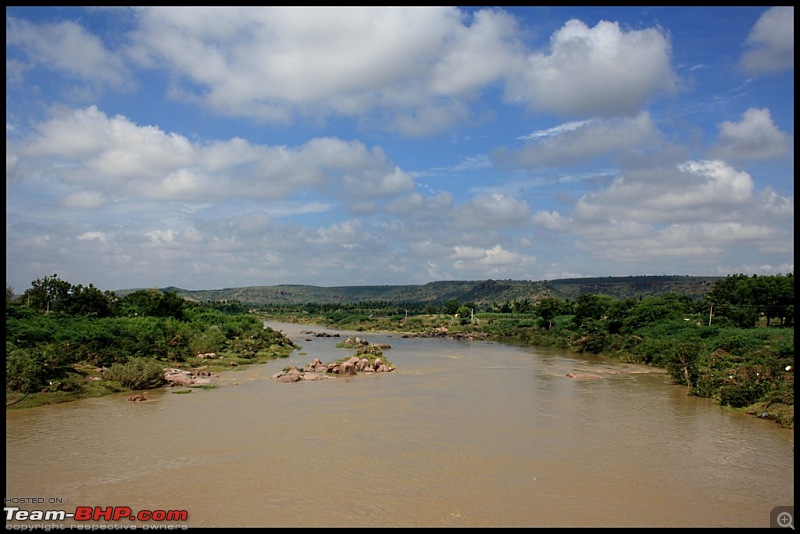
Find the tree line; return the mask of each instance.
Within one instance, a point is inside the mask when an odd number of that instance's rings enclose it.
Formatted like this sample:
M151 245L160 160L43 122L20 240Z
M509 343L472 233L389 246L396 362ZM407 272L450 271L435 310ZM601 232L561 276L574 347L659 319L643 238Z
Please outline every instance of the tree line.
M521 297L499 303L481 304L471 301L461 302L453 297L440 304L425 302L407 302L395 303L384 300L342 303L264 304L257 307L259 311L270 314L281 313L302 313L310 315L353 320L378 315L395 317L439 314L458 315L463 321L477 313L522 314L539 318L541 325L550 328L555 317L573 315L576 326L581 326L585 320L607 318L610 331L621 328L627 313L642 314L654 314L651 320L667 312L663 300L674 303L672 312L680 314L706 315L709 322L752 329L762 323L768 326L794 327L794 274L765 276L737 274L718 279L712 289L704 298L694 299L688 296L668 293L660 297L641 297L620 299L603 294L585 293L574 300L551 297L539 298ZM645 319L641 317L630 321Z
M70 393L77 396L156 387L164 384L163 368L194 362L198 354L226 353L232 356L226 361L245 363L287 356L294 347L291 341L280 333L264 327L262 320L251 314L243 313L238 305L205 305L188 301L174 293L148 289L134 291L120 298L114 292L102 291L93 286L74 285L54 275L35 280L29 289L17 297L12 289L7 287L6 314L6 392L11 393ZM103 370L101 383L88 380L99 377L96 370Z

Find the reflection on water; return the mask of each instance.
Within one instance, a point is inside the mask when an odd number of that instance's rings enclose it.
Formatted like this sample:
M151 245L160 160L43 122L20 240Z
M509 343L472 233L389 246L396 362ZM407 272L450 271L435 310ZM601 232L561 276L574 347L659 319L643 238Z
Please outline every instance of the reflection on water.
M396 372L286 384L269 379L285 365L304 366L316 356L326 362L353 352L335 347L340 338L315 337L300 332L314 327L272 323L303 347L287 359L225 373L220 388L176 396L166 388L140 404L119 395L54 406L7 412L7 497L61 497L74 506L128 506L134 509L188 510L190 526L704 526L768 526L772 507L793 504L793 433L772 423L724 411L706 400L689 397L659 370L545 349L516 348L497 344L436 339L408 339L385 334L358 333L370 341L391 344L386 354L397 367ZM599 375L597 380L569 380L567 373Z

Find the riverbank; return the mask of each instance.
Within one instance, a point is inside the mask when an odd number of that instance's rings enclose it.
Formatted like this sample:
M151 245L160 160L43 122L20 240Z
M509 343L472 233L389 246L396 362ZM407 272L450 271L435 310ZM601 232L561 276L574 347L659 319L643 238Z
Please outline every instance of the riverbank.
M6 409L23 409L46 405L59 404L89 398L95 398L118 393L132 393L132 398L138 395L146 395L147 389L126 388L118 382L105 379L103 369L85 365L75 366L73 374L69 379L69 384L80 384L80 387L71 386L67 389L44 390L28 394L6 391ZM283 348L274 348L270 351L262 351L247 357L233 353L221 353L212 359L203 354L181 361L162 361L165 372L169 369L176 369L188 372L202 379L193 384L177 387L165 384L157 387L171 389L173 393L187 393L194 389L207 389L216 387L216 380L220 373L238 370L250 366L288 357L295 347L290 346ZM62 386L52 384L57 388Z
M659 350L672 355L677 347L698 352L705 349L716 357L710 363L700 364L698 355L694 353L693 374L715 385L702 390L680 380L684 371L674 365L654 365L652 360L643 360L641 354L633 351L648 342L637 336L629 336L628 341L621 338L610 344L613 350L594 352L585 349L592 346L592 336L565 329L553 330L536 327L526 320L510 319L484 314L468 319L440 314L404 316L354 316L344 320L331 320L328 316L302 313L262 314L264 321L277 321L302 325L319 325L327 328L360 332L379 332L408 337L438 337L456 339L478 339L520 346L556 348L576 353L589 353L628 363L641 363L669 371L673 376L674 387L685 387L688 395L709 399L724 409L772 421L785 428L793 428L794 416L793 357L790 364L769 372L768 366L759 364L751 365L746 361L738 368L724 358L729 354L723 338L712 350L698 343L689 344L681 337L670 338L670 332L665 332L651 351ZM764 346L763 354L755 350L761 360L771 357L771 345L789 345L793 355L793 329L762 329L754 339ZM773 381L772 393L755 400L737 405L723 401L719 391L731 395L730 391L744 390L745 394L756 387L769 388L768 379ZM734 343L745 344L742 333L721 336L732 337ZM729 360L743 359L732 349ZM772 337L762 336L762 332L768 333Z
M494 341L510 345L550 347L577 353L587 352L627 363L642 363L671 371L676 387L685 387L688 395L707 398L725 409L772 421L786 428L793 428L794 418L793 365L789 365L776 377L773 370L771 380L780 380L779 387L772 387L772 393L750 402L738 405L722 402L718 392L723 387L734 386L741 388L752 387L753 382L744 385L736 384L737 375L751 375L769 377L764 366L747 366L744 372L731 367L693 369L694 374L708 380L707 375L716 374L715 380L724 382L721 387L704 389L705 394L700 394L688 384L676 380L676 372L667 365L653 365L652 361L645 361L621 342L614 345L615 350L596 353L582 349L589 345L586 335L579 336L568 330L563 329L557 332L532 326L523 321L481 317L466 321L462 318L438 314L407 317L366 317L348 321L333 321L323 315L290 313L286 314L263 314L258 317L265 322L275 321L291 324L323 327L342 331L388 333L405 337L436 337L457 339ZM75 366L69 379L51 385L41 391L25 395L6 391L7 409L20 409L65 402L123 392L142 393L142 389L126 388L118 382L105 379L101 370L87 365ZM242 355L234 352L222 353L216 358L208 358L202 355L182 361L162 362L164 369L175 368L202 374L207 377L248 365L264 363L282 357L286 357L297 347L292 344L278 346L272 345L269 350ZM659 340L659 345L671 351L678 342L665 337ZM767 332L790 335L793 355L793 331L775 329ZM196 388L216 387L213 380L203 380ZM191 392L192 387L172 390L176 393ZM789 343L776 336L772 344ZM758 380L755 384L765 389L766 380ZM286 333L280 332L285 340L289 341ZM695 344L693 349L701 350L700 344Z

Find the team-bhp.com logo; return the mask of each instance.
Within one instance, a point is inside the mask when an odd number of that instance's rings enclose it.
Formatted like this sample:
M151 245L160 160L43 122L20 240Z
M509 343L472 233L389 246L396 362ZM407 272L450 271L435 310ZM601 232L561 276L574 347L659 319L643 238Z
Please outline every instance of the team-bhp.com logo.
M7 522L6 529L26 530L33 527L29 522L63 521L70 520L81 523L69 527L78 528L93 529L99 521L116 522L128 521L155 522L150 528L165 528L167 524L177 527L171 523L186 521L188 517L188 510L142 510L134 513L132 509L126 506L102 507L78 506L73 513L62 510L25 510L12 506L4 506L6 521L16 521L24 523L11 526ZM183 524L176 528L182 528L187 525ZM126 528L136 528L133 524ZM148 528L147 523L141 528ZM82 522L86 522L85 526Z

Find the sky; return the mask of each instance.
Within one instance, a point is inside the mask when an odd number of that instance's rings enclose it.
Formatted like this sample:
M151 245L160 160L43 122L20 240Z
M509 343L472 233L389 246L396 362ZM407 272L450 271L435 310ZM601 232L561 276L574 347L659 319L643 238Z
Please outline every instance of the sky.
M90 8L6 7L6 284L19 295L45 276L106 291L173 286L191 290L294 284L326 286L413 285L445 280L529 280L642 275L727 276L793 274L794 208L794 7L621 7L617 6L509 7Z

